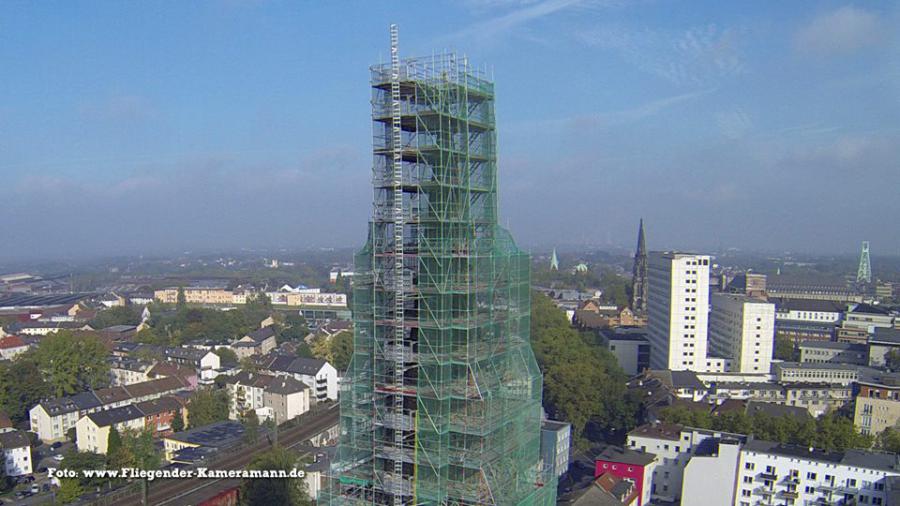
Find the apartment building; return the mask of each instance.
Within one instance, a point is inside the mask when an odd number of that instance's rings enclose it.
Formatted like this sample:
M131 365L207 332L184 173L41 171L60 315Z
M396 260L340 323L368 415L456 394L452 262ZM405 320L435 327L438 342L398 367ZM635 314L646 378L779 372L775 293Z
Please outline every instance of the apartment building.
M888 428L894 428L900 421L900 374L894 373L888 373L872 378L866 378L859 381L854 410L854 424L864 434L878 434Z
M113 427L120 433L127 431L149 431L154 437L171 434L172 422L176 417L184 417L182 404L173 395L160 398L87 414L76 423L76 444L79 451L88 451L102 454L106 454L108 450L108 438Z
M652 472L651 490L650 494L652 499L671 502L679 501L682 497L682 488L685 468L695 454L708 455L712 446L723 440L743 442L747 439L744 435L690 428L675 424L658 423L645 425L632 430L628 435L626 445L629 450L655 454L656 464Z
M737 491L736 506L749 506L779 504L790 505L869 505L880 506L885 504L885 482L887 477L900 474L896 455L884 453L853 450L842 452L828 452L816 449L765 441L752 440L746 442L741 449L736 483ZM711 482L709 487L731 486L735 485Z
M650 361L652 369L689 370L701 372L708 371L725 371L725 358L708 356L709 269L710 256L671 252L650 252L648 259L648 316L647 339L651 345Z
M181 390L186 387L180 379L173 377L168 377L140 383L85 392L62 398L45 400L29 410L30 420L30 430L46 443L65 440L67 431L74 428L79 419L87 414L120 407L129 404L158 398Z
M290 356L291 355L277 355L260 367L264 371L277 376L290 376L305 384L312 389L315 401L338 400L338 372L331 364L324 360Z
M17 430L5 429L0 432L0 452L2 450L5 476L14 477L33 474L31 444L29 439L25 432Z
M289 376L276 376L265 374L243 371L226 379L227 388L231 401L229 412L229 418L233 420L239 420L243 414L252 411L262 418L272 415L277 423L282 423L306 412L310 409L311 398L310 389L307 385Z
M800 353L800 363L828 363L841 364L864 365L868 365L868 348L866 344L824 341L801 341L798 346Z
M780 362L774 364L772 368L776 381L783 383L823 383L849 385L856 382L860 376L857 366L844 364L807 362L803 363L791 362Z
M760 299L756 299L742 294L719 293L710 295L711 307L709 318L709 351L715 356L730 359L730 366L726 371L751 374L769 372L773 353L775 325L775 305Z

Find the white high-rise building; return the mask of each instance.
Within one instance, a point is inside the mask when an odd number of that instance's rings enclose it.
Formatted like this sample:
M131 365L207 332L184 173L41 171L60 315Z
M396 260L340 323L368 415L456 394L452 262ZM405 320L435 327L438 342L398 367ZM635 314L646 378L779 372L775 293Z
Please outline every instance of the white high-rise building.
M709 279L710 259L709 255L702 255L672 252L651 252L648 259L648 339L651 345L651 367L655 369L688 370L699 372L720 372L725 370L726 362L724 358L709 357L707 353L707 339L709 300Z
M773 351L774 335L775 305L762 300L749 297L741 294L715 293L710 296L711 308L709 319L709 351L713 356L724 357L730 365L727 371L745 374L764 374L769 373Z

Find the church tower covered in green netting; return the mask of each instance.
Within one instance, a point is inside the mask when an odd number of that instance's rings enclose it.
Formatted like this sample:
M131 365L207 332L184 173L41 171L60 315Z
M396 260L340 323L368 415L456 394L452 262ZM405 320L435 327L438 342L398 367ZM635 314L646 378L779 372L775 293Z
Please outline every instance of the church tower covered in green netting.
M400 59L395 25L391 28L391 62L371 67L374 207L366 245L356 254L353 284L354 353L341 385L340 443L322 501L331 504L555 505L556 481L551 464L540 461L540 438L542 377L530 345L530 257L516 246L510 234L498 225L496 132L493 83L465 59L452 54Z

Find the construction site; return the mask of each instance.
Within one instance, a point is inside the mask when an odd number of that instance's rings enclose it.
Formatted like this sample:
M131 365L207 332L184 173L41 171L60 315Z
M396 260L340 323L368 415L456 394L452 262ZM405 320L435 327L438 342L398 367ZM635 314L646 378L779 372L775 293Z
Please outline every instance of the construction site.
M356 255L351 307L355 328L353 358L341 386L341 438L327 490L321 500L330 504L552 505L556 500L556 476L540 458L542 377L530 345L530 259L498 223L498 192L494 85L485 74L454 53L420 58L399 58L397 26L391 26L391 61L371 67L374 205L366 244Z

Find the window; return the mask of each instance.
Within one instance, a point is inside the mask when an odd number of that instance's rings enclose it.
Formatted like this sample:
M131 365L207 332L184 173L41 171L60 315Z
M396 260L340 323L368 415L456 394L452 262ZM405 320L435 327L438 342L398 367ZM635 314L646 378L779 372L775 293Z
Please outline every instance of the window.
M755 466L756 465L752 462L749 462L745 463L745 469L752 470L754 470Z

